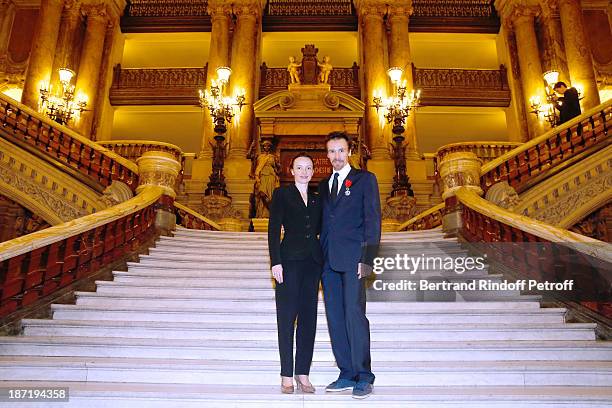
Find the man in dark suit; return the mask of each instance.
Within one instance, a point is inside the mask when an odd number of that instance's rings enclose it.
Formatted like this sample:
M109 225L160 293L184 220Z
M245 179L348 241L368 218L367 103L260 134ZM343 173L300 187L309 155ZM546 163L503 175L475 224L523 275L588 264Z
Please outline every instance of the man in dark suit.
M560 125L581 114L581 110L579 101L579 97L577 89L573 87L569 88L567 86L564 82L557 82L554 86L553 90L563 96L561 97L553 97L556 109L560 111L559 120Z
M381 209L377 180L373 173L352 168L347 161L350 155L349 144L350 140L346 132L331 132L326 143L328 157L333 167L333 174L319 183L319 190L323 211L321 235L321 243L325 259L322 278L328 326L334 355L340 371L339 378L325 388L327 392L334 392L352 389L352 397L360 399L368 397L372 392L375 377L371 370L369 322L365 314L366 297L365 292L365 278L372 270L372 264L378 248L381 232Z

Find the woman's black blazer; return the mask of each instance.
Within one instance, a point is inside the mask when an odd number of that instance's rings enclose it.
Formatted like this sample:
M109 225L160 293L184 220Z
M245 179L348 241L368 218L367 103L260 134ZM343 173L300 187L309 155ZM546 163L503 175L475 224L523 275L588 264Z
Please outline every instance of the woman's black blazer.
M321 203L319 194L308 192L308 206L305 206L298 189L292 184L275 189L270 207L270 214L268 230L268 236L269 252L272 266L291 260L302 260L312 257L318 264L323 264L323 256L318 237L320 232L321 214ZM284 239L280 242L281 226L284 226Z

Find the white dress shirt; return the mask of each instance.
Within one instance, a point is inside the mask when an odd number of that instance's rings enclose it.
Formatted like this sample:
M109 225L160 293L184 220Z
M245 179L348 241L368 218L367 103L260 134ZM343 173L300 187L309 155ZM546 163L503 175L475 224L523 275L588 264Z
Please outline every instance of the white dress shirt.
M329 190L331 195L331 190L335 173L338 173L338 189L337 193L339 194L340 191L343 184L351 169L351 165L347 163L341 170L337 171L334 170L328 182Z

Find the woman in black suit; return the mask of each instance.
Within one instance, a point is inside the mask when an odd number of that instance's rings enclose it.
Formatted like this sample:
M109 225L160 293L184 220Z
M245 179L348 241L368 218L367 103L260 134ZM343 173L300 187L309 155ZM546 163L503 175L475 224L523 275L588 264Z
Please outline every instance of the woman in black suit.
M313 159L305 153L300 153L292 160L291 171L294 176L294 183L278 188L274 191L271 203L268 233L268 239L272 273L276 282L275 290L279 348L281 364L281 392L286 393L294 393L293 377L294 373L293 354L293 345L295 322L297 318L297 331L295 365L295 379L299 390L314 394L315 390L308 377L313 354L317 317L318 292L323 258L318 237L320 230L321 208L319 195L308 192L308 184L314 172ZM284 227L284 237L281 243L281 226Z

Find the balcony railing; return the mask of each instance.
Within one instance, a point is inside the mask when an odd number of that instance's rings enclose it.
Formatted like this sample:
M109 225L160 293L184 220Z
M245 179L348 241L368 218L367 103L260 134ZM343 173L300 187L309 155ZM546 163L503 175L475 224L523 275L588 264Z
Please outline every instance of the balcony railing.
M112 105L198 105L198 89L206 87L207 66L200 68L156 68L152 69L146 68L141 69L132 68L126 69L117 64L114 69L113 82L110 91L110 100Z
M138 184L138 168L135 164L89 140L64 126L58 124L31 109L4 95L0 95L0 135L10 141L48 160L53 160L90 180L103 188L109 185L115 180L124 182L134 191Z

